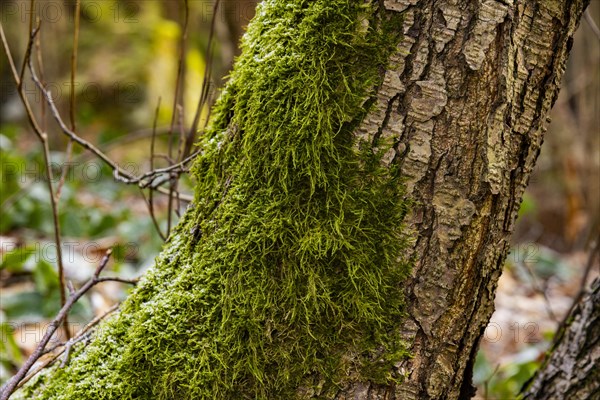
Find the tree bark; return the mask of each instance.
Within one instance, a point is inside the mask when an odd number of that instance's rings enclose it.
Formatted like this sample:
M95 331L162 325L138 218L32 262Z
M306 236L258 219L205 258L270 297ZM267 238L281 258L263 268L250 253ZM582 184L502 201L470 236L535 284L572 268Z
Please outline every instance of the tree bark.
M412 343L414 357L398 367L407 379L398 387L379 387L364 383L349 387L338 395L338 399L463 399L471 397L475 391L470 382L472 369L480 338L493 312L495 290L509 246L509 241L522 197L542 144L550 110L556 99L575 31L588 1L432 1L398 0L384 2L387 9L403 13L405 38L392 58L393 63L378 94L378 109L367 117L358 134L365 135L376 133L397 138L397 144L389 157L399 157L410 195L418 204L409 220L418 237L412 250L419 260L405 289L410 317L402 323L404 339Z
M557 333L554 346L544 364L532 379L523 394L523 400L580 399L584 400L597 398L600 394L600 349L600 279L596 278L591 288L575 307L567 318L565 326Z
M401 383L384 385L349 378L334 394L320 392L319 385L297 393L304 398L425 400L429 399L467 399L475 393L470 382L478 342L493 311L495 290L509 246L509 239L525 187L540 150L550 109L556 99L574 33L588 0L525 0L445 1L387 0L378 2L388 17L402 16L403 36L395 50L375 96L371 98L374 107L353 132L357 142L373 143L384 164L398 166L406 186L406 196L415 203L407 222L414 238L407 253L417 261L409 278L403 283L408 315L396 323L413 356L395 364L390 373L404 377ZM190 313L202 306L190 293L205 290L194 286L183 275L195 276L203 271L193 270L194 255L180 256L182 249L193 248L204 234L194 223L194 206L181 221L181 235L172 239L146 282L142 284L115 323L80 356L72 357L72 365L58 375L69 387L70 398L85 398L87 388L128 394L126 398L143 398L133 389L124 388L111 374L123 379L139 379L138 388L161 386L162 397L185 398L187 388L173 384L186 379L178 374L178 363L191 363L194 356L185 353L186 344L197 345L199 338L190 336L194 325L179 327L176 313L183 309ZM149 331L148 341L164 347L173 358L164 362L148 352L141 355L138 347L147 346L143 336L132 335L131 330ZM51 398L63 389L61 382L44 392L44 377L35 383L42 389L31 389L40 398ZM229 177L222 182L223 195L215 195L216 208L231 194ZM151 368L162 369L156 380L149 380L144 371ZM88 370L99 371L91 378L74 378L68 374L86 375ZM235 126L223 127L234 138L240 135ZM127 370L133 363L141 363L139 373ZM172 343L166 333L185 341ZM85 362L97 362L97 367L86 369ZM394 143L386 150L381 143ZM105 377L111 386L101 386ZM275 53L259 54L264 59Z

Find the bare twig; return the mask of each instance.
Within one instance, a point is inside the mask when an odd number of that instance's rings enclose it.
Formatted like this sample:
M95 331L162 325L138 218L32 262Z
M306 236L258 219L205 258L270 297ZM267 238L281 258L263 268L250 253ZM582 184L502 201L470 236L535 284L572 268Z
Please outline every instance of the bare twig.
M101 282L112 281L135 284L138 280L130 280L121 278L105 277L100 277L101 273L108 263L112 250L109 250L103 258L90 279L78 290L69 297L66 303L49 325L42 339L32 354L18 371L8 382L2 389L0 396L0 400L8 400L10 396L18 386L19 382L23 379L34 364L44 353L45 348L75 303L89 291L93 287Z
M152 136L150 150L150 168L152 172L154 169L155 146L156 136L156 129L160 107L161 101L161 97L159 97L157 105L155 112L152 131ZM143 197L148 207L150 215L152 219L154 226L161 238L165 241L166 237L162 232L159 225L154 213L153 190L149 190L149 199L146 199L143 189L144 188L140 188Z
M111 140L104 145L103 152L107 153L114 148L147 138L152 136L152 129L141 129ZM15 193L7 197L0 203L0 207L6 211L10 209L17 201L24 197L31 188L34 181L28 181ZM73 161L73 163L77 163L81 161L86 161L95 156L92 152L87 152L78 155ZM168 134L168 127L159 127L156 131L156 136ZM42 102L42 114L45 107L45 102ZM44 122L43 115L42 117L42 123Z
M596 242L589 255L581 280L580 286L577 294L573 299L572 305L559 325L557 332L559 332L567 323L569 317L577 305L586 293L587 287L587 282L593 266L595 258L600 255L600 236L596 238Z
M61 307L66 304L66 292L67 286L65 280L65 273L63 259L61 239L61 230L59 217L58 198L53 186L53 174L51 166L50 151L47 135L44 131L41 142L42 141L47 183L51 206L54 230L54 239L56 247L58 271L59 288L60 294ZM71 338L71 334L69 328L68 316L65 316L63 327L63 329L67 339Z
M184 122L184 106L183 83L186 70L187 38L188 40L189 8L188 0L184 0L184 21L182 34L179 49L178 65L174 97L173 102L171 121L171 128L168 143L168 155L169 159L173 160L173 141L175 121L179 118ZM168 201L167 228L166 236L169 236L172 224L173 196L177 188L178 179L176 175L170 175L170 180ZM180 160L181 155L178 151L177 162L181 161Z
M29 61L29 68L33 79L40 90L54 118L60 127L62 131L74 141L92 153L110 167L113 171L113 175L116 180L129 184L140 184L143 180L123 170L112 160L92 144L77 135L65 125L52 99L51 95L45 88L37 75L30 59ZM22 82L16 69L12 54L7 42L2 23L0 21L0 37L2 41L4 51L6 55L16 84L18 89L18 94L25 109L28 120L36 135L41 139L45 135L39 125L34 115L28 99L22 87ZM191 202L194 196L187 194L178 194L182 201ZM169 194L170 190L163 187L154 187L157 191L163 194ZM181 165L174 165L173 169L180 168ZM34 29L34 33L39 30L39 26ZM185 162L189 162L189 157ZM33 33L32 36L37 36Z
M74 23L73 44L73 48L71 58L71 70L70 103L70 115L71 130L76 133L75 108L75 81L77 70L77 65L78 43L79 35L80 13L80 0L76 0L75 5L75 18Z
M73 346L78 343L82 341L87 341L90 339L91 335L90 333L86 333L76 338L73 338L67 341L64 346L64 355L60 367L63 368L66 366L69 360L70 354Z
M42 135L42 131L39 126L31 108L30 104L23 90L22 85L22 80L17 72L13 58L9 48L3 28L2 22L0 20L0 37L2 41L3 47L9 63L9 65L13 74L13 78L16 84L18 93L25 109L28 120L33 129L35 133L40 139ZM39 30L39 24L34 30L34 32Z
M41 81L45 84L45 78L43 58L42 56L41 37L43 32L42 31L35 37L36 55L36 59L40 74ZM42 131L47 131L46 126L47 125L46 120L46 104L43 102L41 102L40 107L40 116L41 124Z
M185 71L185 61L187 50L188 27L189 21L189 5L187 0L184 0L184 24L179 49L178 66L176 79L175 92L173 101L171 121L171 126L169 138L169 146L168 153L170 158L173 158L173 136L175 123L178 118L179 110L182 115L184 111L183 104L183 98L182 89Z
M30 40L28 40L27 47L25 52L25 56L22 63L19 76L19 81L22 84L25 71L28 62L28 58L31 53L31 48L34 42L30 37L35 37L32 32L39 30L39 23L37 27L34 27L33 22L34 21L33 16L33 12L35 5L35 0L30 0L30 4L29 6L32 11L29 15L29 26Z
M178 162L180 162L182 158L183 154L185 140L184 121L184 116L183 107L179 107L181 111L179 115L180 119L179 127L180 125L177 159ZM179 219L181 216L180 211L181 207L181 203L180 199L178 195L179 191L175 191L176 203L175 208L175 212ZM176 175L172 175L173 182L173 186L176 190L178 187L179 179L179 175L175 174Z
M142 188L140 188L140 191L144 200L145 201L150 212L151 218L153 222L155 228L159 235L163 241L166 241L167 237L162 233L160 226L155 216L154 212L153 201L153 196L152 198L153 191L149 189L149 198L147 198Z
M64 306L66 301L66 287L62 252L61 239L58 204L53 185L53 176L51 166L50 152L47 133L41 130L28 102L25 104L26 97L23 90L23 82L22 78L24 74L25 65L32 66L31 54L36 37L40 30L41 23L38 17L35 29L33 23L33 12L30 16L30 35L21 70L21 74L17 77L14 63L5 38L1 24L0 27L2 39L6 54L12 69L19 93L24 103L29 120L43 148L43 154L45 167L47 186L49 194L52 212L54 231L54 239L56 247L57 259L57 264L61 305ZM70 333L68 329L68 320L65 320L64 329L66 337L70 338ZM35 1L31 0L30 6L34 9Z
M200 151L196 151L196 152L179 162L168 167L158 169L154 169L148 172L133 180L133 182L141 184L139 186L144 188L151 187L152 183L152 179L159 175L163 175L175 173L185 173L190 171L187 165L197 157L200 153Z
M178 104L179 116L179 129L178 150L176 160L181 161L182 160L185 141L185 131L184 124L185 126L184 115L184 110L182 106Z
M112 169L114 178L122 183L136 184L142 181L139 178L125 170L121 169L118 164L111 159L94 145L75 134L73 131L68 128L62 119L49 91L44 88L41 83L35 72L33 65L30 64L30 67L32 78L42 93L56 122L58 123L62 131L74 141L94 154ZM182 200L189 202L193 200L192 195L180 194ZM162 187L157 187L156 190L164 194L168 194L170 190Z
M66 305L66 288L65 275L62 252L61 235L59 216L58 203L53 187L53 179L50 161L50 151L46 133L44 133L44 140L42 141L44 157L47 183L51 204L54 229L54 239L56 247L60 296L62 306ZM64 322L65 322L63 327L66 337L71 338L67 317Z
M528 273L532 281L532 283L536 291L540 293L543 297L546 310L549 316L553 321L558 322L558 319L551 306L550 301L545 290L541 286L537 280L534 272L529 265L525 262L521 262L521 265L523 265Z
M150 153L150 169L154 171L154 158L155 150L156 134L156 130L159 112L162 99L160 96L159 96L155 112L153 123L151 140Z
M54 351L60 347L64 347L59 350L53 355L47 358L31 372L21 380L17 386L17 389L24 385L32 378L49 365L53 363L65 351L67 343L63 342L44 350L43 354L47 354ZM84 335L91 329L108 316L118 309L120 304L118 303L111 307L105 312L99 316L96 317L78 332L71 340L76 340L83 335Z
M600 30L594 20L588 8L584 13L584 17L586 21L595 35L598 40L600 40Z
M500 365L501 364L497 364L495 368L490 375L486 379L484 382L484 398L485 400L489 400L488 393L489 388L489 384L493 378L497 373L499 371Z
M187 157L191 151L195 140L200 118L202 111L208 103L209 99L210 80L212 68L212 62L214 45L214 34L218 8L220 4L220 0L215 0L213 7L208 43L207 47L205 68L202 86L201 93L195 113L193 122L187 137L183 153L183 157ZM205 118L203 130L206 126L210 114ZM210 112L210 107L207 111Z
M102 314L96 317L89 322L81 329L77 332L71 340L75 340L76 339L87 332L119 307L119 303L112 306ZM50 353L61 347L66 346L67 342L62 342L50 347L49 347L44 350L44 354ZM64 349L57 352L54 356L59 356ZM19 384L19 388L24 383L23 381Z
M28 61L29 69L33 79L47 103L54 118L59 125L62 131L74 141L92 153L110 167L116 180L129 184L133 183L138 184L140 181L137 177L120 168L117 164L92 144L77 135L67 127L60 115L51 95L45 88L37 75L30 59ZM0 21L0 37L2 41L4 51L6 55L16 84L18 89L18 93L27 115L29 122L37 136L41 138L43 133L34 115L29 102L22 88L22 82L16 69L12 55L6 39L2 24ZM193 196L186 194L178 194L183 201L190 202L193 200ZM169 194L169 190L162 187L157 187L156 190L163 194ZM34 29L33 37L39 29L39 23L38 27Z
M67 287L70 295L74 293L75 291L75 289L72 281L70 279L67 283Z
M75 81L77 70L78 45L80 25L80 0L76 0L74 13L75 17L74 23L73 42L73 48L71 58L71 69L70 92L70 107L69 111L71 130L76 133L76 112L75 108L76 102L75 85ZM62 174L57 186L56 195L57 199L60 199L61 192L66 180L73 151L73 140L69 138L66 151L66 162L62 168Z

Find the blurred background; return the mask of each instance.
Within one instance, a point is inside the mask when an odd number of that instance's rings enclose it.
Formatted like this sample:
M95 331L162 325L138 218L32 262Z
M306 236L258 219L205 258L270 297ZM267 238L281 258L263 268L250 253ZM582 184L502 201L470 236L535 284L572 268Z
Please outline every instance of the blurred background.
M106 154L122 170L135 175L177 164L190 155L185 146L194 123L201 129L237 52L238 39L254 13L256 0L222 0L216 10L213 0L180 0L81 0L79 22L73 0L18 0L3 0L0 4L0 20L18 72L28 47L30 16L38 17L42 24L31 49L31 59L38 76L50 93L65 125ZM114 180L114 170L78 145L73 145L58 125L49 106L25 69L22 85L38 124L48 133L49 162L44 160L44 146L30 127L5 54L0 55L0 384L10 377L34 349L43 332L60 307L57 273L57 248L46 168L50 167L60 229L60 249L67 280L78 286L89 278L109 247L115 250L107 269L110 276L137 277L151 264L171 226L175 224L192 189L183 164L180 172L147 178L147 186L167 181L165 194ZM513 399L521 386L539 365L556 329L582 287L586 269L588 282L598 274L598 260L590 257L599 240L600 208L600 33L596 26L600 21L600 2L594 0L576 35L572 54L542 151L522 205L511 252L498 287L495 312L482 341L474 376L479 399ZM73 334L126 296L128 285L107 282L94 288L69 314ZM75 35L77 39L76 74L70 77Z

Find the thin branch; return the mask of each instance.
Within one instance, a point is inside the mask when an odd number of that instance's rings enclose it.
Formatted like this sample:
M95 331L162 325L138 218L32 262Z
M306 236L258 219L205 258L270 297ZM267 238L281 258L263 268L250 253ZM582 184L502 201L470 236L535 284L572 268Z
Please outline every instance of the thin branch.
M27 47L25 52L25 56L22 63L19 76L19 81L22 84L25 71L28 62L28 58L31 53L31 48L34 43L30 35L30 40L28 40ZM34 31L33 20L33 11L35 8L35 0L30 0L30 4L29 6L31 11L29 14L29 32L31 36ZM36 28L39 29L39 24Z
M103 258L90 279L78 290L70 296L66 303L61 309L55 318L51 322L42 339L32 354L18 371L8 382L2 389L0 393L0 400L8 400L11 395L16 389L19 383L23 379L34 364L44 353L45 348L61 324L64 320L75 303L89 291L93 287L101 282L112 281L135 284L138 280L130 280L121 278L103 277L99 276L108 263L113 250L109 250Z
M181 106L181 112L183 115L183 100L182 87L185 70L185 58L187 51L188 26L189 22L189 5L187 0L184 0L184 21L183 30L181 38L179 50L178 65L175 88L175 92L173 102L171 120L171 126L169 138L169 148L168 153L171 158L173 157L173 137L175 122L178 117L178 106Z
M195 140L201 114L209 99L209 92L210 78L212 70L212 64L214 36L216 22L216 18L220 0L215 0L213 7L208 43L207 47L205 68L202 86L201 93L195 113L194 119L185 144L183 155L184 158L190 153ZM204 127L206 126L210 113L205 120Z
M102 151L106 153L115 148L135 142L152 136L152 129L142 129L111 140L105 144L105 146ZM0 207L6 211L10 209L17 201L24 197L31 188L34 181L28 181L16 192L6 198L0 203ZM78 155L73 161L75 163L88 160L96 156L90 152L86 152ZM156 136L168 134L168 127L159 127L157 129ZM42 113L43 113L46 103L42 101Z
M118 308L120 304L118 303L112 306L107 310L103 313L101 315L97 316L89 322L81 329L77 332L71 340L75 340L76 339L87 332L93 327ZM60 347L66 346L67 342L62 342L55 345L44 350L44 355L54 351ZM61 354L62 350L56 353L56 357ZM19 388L24 382L23 381L19 384Z
M181 108L180 119L180 123L179 142L177 158L178 162L180 162L183 156L183 153L185 141L184 118L183 107L179 107ZM178 195L178 191L176 190L175 195L176 199L175 212L179 219L181 216L180 211L181 207L181 203L180 199ZM173 176L173 185L175 189L178 189L179 179L180 176L177 174Z
M54 232L54 240L56 248L57 258L57 265L61 307L64 307L67 301L66 292L67 287L65 279L65 273L63 259L61 237L61 232L59 216L58 199L57 190L55 193L53 182L53 175L51 165L51 161L49 143L47 133L44 131L40 137L42 142L47 184L51 204ZM32 32L25 58L30 65L32 64L31 57L32 46L36 34L40 31ZM65 316L63 323L63 328L66 338L70 340L71 334L69 328L68 316Z
M47 184L50 200L52 212L54 232L54 239L56 247L58 276L60 294L61 306L64 306L66 301L66 287L62 252L60 226L58 206L53 185L53 176L51 166L50 152L47 133L41 130L28 102L25 106L30 121L38 138L42 145ZM31 54L36 36L40 31L41 23L38 17L37 23L35 28L33 28L33 12L30 16L30 34L26 51L24 58L20 76L16 77L16 71L1 24L0 26L3 44L17 84L18 91L22 99L26 99L23 89L23 81L22 79L26 65L32 66ZM70 338L70 333L68 329L68 320L65 320L64 329L66 337ZM32 10L36 3L32 0L30 4Z
M107 282L117 282L121 283L134 285L138 283L139 279L136 278L132 279L123 278L117 277L101 277L96 279L96 283Z
M67 364L69 360L71 351L74 345L82 341L88 341L91 336L90 332L85 334L71 339L66 342L64 348L64 354L63 359L60 366L62 368L66 367Z
M54 362L60 355L64 353L68 342L63 342L44 350L43 354L47 354L54 351L60 347L64 347L52 355L47 358L31 372L21 380L17 386L17 389L20 388L41 371ZM96 317L78 332L70 341L77 340L109 315L116 311L120 305L119 302L111 307L101 315Z
M58 203L52 184L53 178L50 161L50 152L47 137L44 133L44 139L42 143L43 147L47 183L50 196L54 229L54 238L56 247L58 271L59 288L60 292L61 306L66 305L66 290L65 275L62 252L61 235L59 216ZM67 338L71 338L67 317L65 317L63 328Z
M71 59L71 76L70 99L70 116L71 128L73 132L76 132L75 117L75 82L77 62L77 57L80 19L80 0L76 0L75 9L75 16L73 40L73 49ZM73 145L72 139L69 139L67 146L67 151L66 162L63 166L61 176L57 185L55 195L56 210L58 214L58 204L62 190L62 188L65 184L70 162L72 157ZM64 320L64 329L67 339L70 339L71 335L69 329L68 315ZM59 277L62 278L61 284L64 283L64 269L61 264L59 271ZM65 294L61 292L61 305L64 305L66 299ZM57 214L55 226L59 224L59 223ZM62 256L59 258L62 265ZM64 293L64 285L62 286L63 290Z
M70 130L63 121L55 105L49 92L45 88L35 72L30 59L29 61L29 67L32 78L40 90L49 107L54 118L63 132L77 143L92 153L110 167L113 171L113 175L115 179L121 182L129 184L138 184L142 181L135 176L123 170L113 161L101 151L92 144L83 139ZM24 106L28 120L36 135L41 138L43 132L40 128L35 118L28 100L21 86L21 81L18 73L3 29L3 25L0 20L0 37L2 41L4 51L7 57L13 76L14 81L19 89L18 91L21 101ZM179 194L180 199L187 202L193 201L193 196L188 194ZM170 190L162 187L156 187L155 189L162 194L169 194ZM34 32L35 34L39 29L39 20L38 25ZM189 162L187 159L183 161Z
M160 175L175 173L184 173L189 172L189 168L186 166L197 157L202 151L197 151L183 160L177 163L167 167L158 169L154 169L142 175L138 178L135 179L131 182L139 182L141 187L149 187L152 183L152 179Z
M521 262L521 265L523 265L528 273L532 281L533 287L534 285L535 290L543 296L544 300L545 307L549 317L555 322L558 322L558 319L551 306L551 303L546 292L541 286L537 280L536 276L534 272L529 265L525 262Z
M155 228L159 235L163 241L166 241L167 237L162 233L160 226L156 218L154 213L153 200L153 190L149 190L149 198L147 198L142 188L140 188L140 193L141 191L142 196L146 203L148 208Z
M150 169L154 171L154 158L155 150L156 134L156 130L157 124L160 108L162 98L159 96L155 112L153 123L151 140L150 153Z
M79 39L80 15L80 0L76 0L75 5L75 18L74 22L73 43L73 48L71 58L71 70L70 103L70 115L71 130L76 133L76 122L75 117L76 113L75 106L75 81L77 70L78 41Z
M68 128L62 119L49 91L46 90L42 85L33 66L30 62L30 70L32 78L40 90L48 105L55 120L59 125L62 131L75 142L94 154L113 170L113 177L118 181L129 184L141 182L135 175L134 175L120 168L117 163L111 159L94 145L75 134L73 131ZM192 195L180 194L182 200L189 202L193 200ZM156 190L164 194L169 194L169 189L161 187L157 187Z
M77 70L78 45L80 26L80 0L76 0L74 12L75 16L73 38L73 48L71 58L70 100L70 107L69 111L71 130L76 133L76 106L75 81ZM66 162L62 168L62 174L57 186L56 195L57 199L60 199L61 192L66 180L73 151L73 140L69 138L66 151Z
M147 199L142 188L140 188L143 197L148 207L149 211L151 217L156 230L162 239L166 242L166 236L162 232L159 225L154 213L153 190L149 190L149 199ZM156 133L156 129L158 118L161 102L161 97L159 97L154 117L150 150L150 169L154 171L154 157L155 151Z
M36 135L41 139L43 131L40 129L29 102L22 88L22 82L18 73L17 72L15 65L3 28L2 22L0 20L0 36L2 40L3 48L9 62L10 67L13 74L13 78L17 87L19 96L25 109L28 120ZM40 28L40 21L38 20L37 26L34 30L35 34Z
M595 35L598 40L600 40L600 30L594 20L589 10L589 8L588 7L584 13L584 17L586 21Z
M40 77L43 84L45 85L45 81L44 66L42 52L41 42L42 30L35 38L36 54L36 59L37 63L40 73ZM40 113L41 127L43 131L47 131L46 114L46 106L45 102L41 102L40 107Z
M173 102L171 121L171 128L168 141L168 157L173 160L173 138L175 121L179 118L184 121L184 106L183 83L186 70L187 38L188 40L189 8L188 0L184 0L184 20L183 29L179 49L178 65L174 97ZM168 200L167 230L166 237L170 234L172 223L173 196L177 188L177 175L171 175ZM178 154L177 162L180 162L181 153Z
M590 253L581 279L579 290L575 297L573 299L572 305L565 315L559 326L555 332L560 332L566 325L569 317L573 311L585 294L587 290L587 282L593 266L595 258L600 255L600 236L597 238L593 248Z

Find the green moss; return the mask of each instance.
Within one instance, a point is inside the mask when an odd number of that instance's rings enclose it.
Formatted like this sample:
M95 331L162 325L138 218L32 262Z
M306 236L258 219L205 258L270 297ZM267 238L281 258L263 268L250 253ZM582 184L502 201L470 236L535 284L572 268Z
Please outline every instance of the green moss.
M398 381L391 366L408 355L396 332L402 316L402 282L410 270L402 255L406 243L401 224L407 209L396 169L382 167L380 154L373 154L371 143L354 143L352 133L364 116L390 54L397 42L398 21L388 22L372 5L342 0L296 1L263 1L243 41L243 49L215 111L211 129L201 142L204 153L195 163L196 197L155 264L123 306L120 314L105 323L90 345L78 349L67 368L50 370L27 389L32 399L291 399L298 396L298 388L324 398L348 380L369 380L384 384Z

